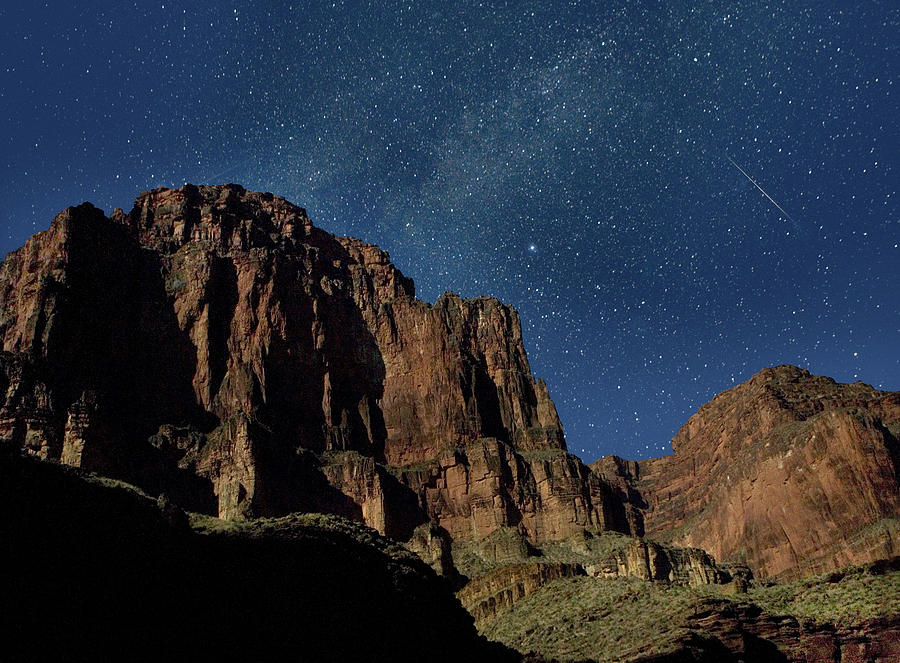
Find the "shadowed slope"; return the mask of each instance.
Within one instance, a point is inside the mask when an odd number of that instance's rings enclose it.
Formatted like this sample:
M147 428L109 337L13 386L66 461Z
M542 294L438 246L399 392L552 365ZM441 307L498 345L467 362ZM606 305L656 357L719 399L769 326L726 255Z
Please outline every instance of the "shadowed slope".
M6 654L36 661L61 650L68 660L140 658L223 660L390 661L517 660L518 656L478 638L471 621L441 578L412 554L368 528L334 517L297 515L197 534L190 528L186 515L164 499L152 500L128 486L103 479L87 479L70 468L15 455L5 449L0 460L0 538Z

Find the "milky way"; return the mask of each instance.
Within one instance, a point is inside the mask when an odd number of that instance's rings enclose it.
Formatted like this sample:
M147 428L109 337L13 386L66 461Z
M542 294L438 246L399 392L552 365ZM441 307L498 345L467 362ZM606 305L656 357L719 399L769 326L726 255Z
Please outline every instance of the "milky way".
M639 458L664 454L675 431L700 404L767 365L794 363L842 381L862 380L885 389L900 389L900 224L897 204L900 106L896 88L900 15L895 3L774 2L482 3L446 2L393 3L79 2L0 10L5 33L1 48L3 250L13 250L66 206L88 200L105 209L128 208L139 189L230 181L283 196L306 208L317 226L381 245L430 302L447 289L465 296L492 295L519 309L532 370L547 380L573 451L589 461L608 452ZM777 202L778 209L729 163L733 157Z

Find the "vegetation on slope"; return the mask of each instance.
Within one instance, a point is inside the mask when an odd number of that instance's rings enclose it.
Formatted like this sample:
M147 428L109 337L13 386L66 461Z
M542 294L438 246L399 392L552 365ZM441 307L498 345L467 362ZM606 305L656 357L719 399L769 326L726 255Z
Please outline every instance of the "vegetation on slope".
M742 606L754 604L770 615L790 615L811 625L832 624L849 627L870 619L900 615L900 562L876 563L786 584L774 584L754 587L748 594L725 596L717 586L689 587L651 583L632 578L599 579L581 576L553 581L480 627L487 637L524 651L531 651L563 661L593 660L603 663L676 652L691 638L689 619L712 604Z
M514 607L481 628L487 637L524 651L533 651L563 661L589 659L602 662L627 660L640 654L661 653L675 650L687 631L683 624L693 611L693 604L707 591L652 583L633 578L599 579L587 577L563 578L550 583L534 594L516 603Z
M789 583L754 587L748 594L746 598L770 613L792 615L803 621L819 623L826 622L847 626L866 620L881 617L900 615L900 557L893 560L849 568L839 572L833 572Z

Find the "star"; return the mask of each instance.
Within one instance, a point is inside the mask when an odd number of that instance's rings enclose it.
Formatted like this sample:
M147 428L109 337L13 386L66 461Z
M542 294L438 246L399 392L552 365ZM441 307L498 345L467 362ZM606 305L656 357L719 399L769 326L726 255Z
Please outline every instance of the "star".
M591 462L601 451L639 459L667 442L702 402L767 366L792 362L845 383L858 379L898 390L896 259L900 205L891 150L896 143L896 24L885 18L884 3L850 3L837 14L825 3L742 3L742 11L723 15L716 3L529 3L396 3L249 3L237 12L231 3L198 0L189 12L173 13L170 3L121 3L101 22L95 13L57 10L58 3L25 3L7 27L0 109L3 132L0 257L20 246L65 207L88 200L107 211L129 205L141 188L230 182L281 196L307 209L312 223L333 234L354 236L385 249L427 302L449 289L466 297L491 295L518 309L530 367L547 385L565 428L567 443ZM654 409L635 418L634 406L651 403Z

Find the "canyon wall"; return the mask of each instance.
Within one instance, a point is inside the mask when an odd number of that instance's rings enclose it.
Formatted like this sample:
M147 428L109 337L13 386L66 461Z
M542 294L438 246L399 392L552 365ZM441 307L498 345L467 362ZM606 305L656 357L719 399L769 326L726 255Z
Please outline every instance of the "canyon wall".
M129 213L117 209L108 217L87 203L64 211L0 266L0 381L6 396L0 416L0 436L40 456L131 481L154 493L164 492L187 508L231 518L314 510L350 516L404 541L427 521L445 538L476 538L510 525L534 540L561 538L584 529L638 529L637 516L623 507L615 492L566 451L562 427L545 384L531 376L516 311L489 297L465 300L449 292L432 305L416 299L413 282L401 274L381 249L354 239L335 237L313 226L304 210L270 194L253 193L236 186L188 186L142 193Z
M790 365L765 369L746 382L716 396L683 426L673 441L673 455L646 461L628 462L613 458L602 459L592 466L598 473L615 476L638 492L647 503L643 513L647 535L679 545L707 549L717 560L746 564L759 576L797 577L900 555L900 494L898 476L900 465L900 393L882 392L862 383L841 384Z
M314 510L347 516L432 553L434 565L450 570L449 544L478 539L511 528L534 545L607 529L708 551L719 561L749 566L760 577L804 575L900 553L900 493L898 489L900 396L859 384L841 385L790 366L767 369L704 405L676 435L671 456L639 462L607 457L588 467L566 450L563 430L546 385L531 375L516 311L492 298L463 299L449 292L432 304L417 300L413 283L392 265L386 252L355 239L335 237L313 226L303 209L271 194L249 192L238 186L187 186L141 193L129 213L117 209L108 217L88 203L67 209L0 265L0 438L36 455L135 483L152 494L163 493L188 509L234 519Z

